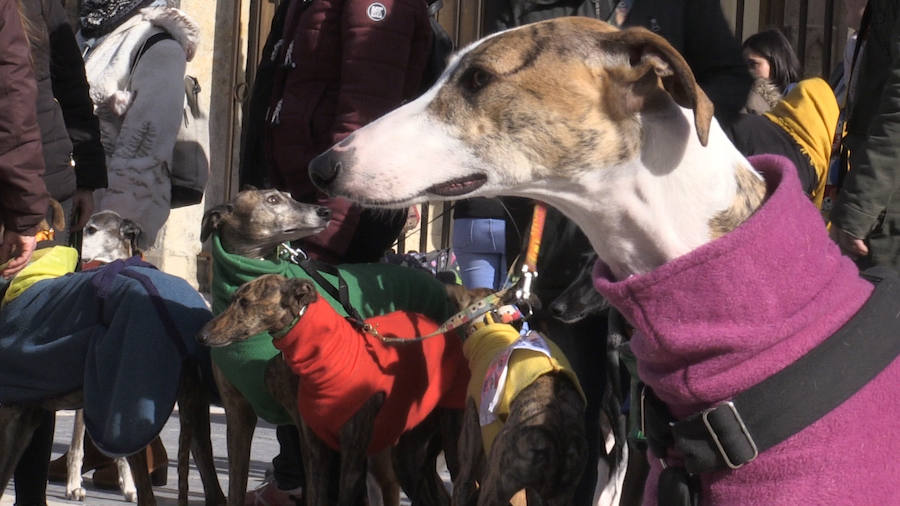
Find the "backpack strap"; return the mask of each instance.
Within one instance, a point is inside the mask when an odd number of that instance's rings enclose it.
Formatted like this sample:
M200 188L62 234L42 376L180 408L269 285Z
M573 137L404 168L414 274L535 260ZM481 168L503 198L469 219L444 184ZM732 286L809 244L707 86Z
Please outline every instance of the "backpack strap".
M142 55L151 47L158 42L169 39L171 40L175 40L173 36L164 30L163 32L159 32L147 38L137 52L131 65L129 72L132 76Z
M641 426L655 455L661 458L666 455L666 448L676 448L684 457L684 467L690 475L719 470L736 469L753 460L761 453L785 440L820 419L852 396L895 360L900 353L900 315L897 310L900 293L900 278L886 270L863 273L863 277L875 283L875 290L856 315L834 334L788 367L726 401L681 420L674 419L663 402L645 387L640 400Z

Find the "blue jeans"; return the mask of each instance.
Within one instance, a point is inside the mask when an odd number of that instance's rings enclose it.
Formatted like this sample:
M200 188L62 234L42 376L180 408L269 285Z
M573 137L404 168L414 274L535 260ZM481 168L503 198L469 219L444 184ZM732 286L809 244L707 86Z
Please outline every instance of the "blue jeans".
M501 219L477 218L461 218L454 220L452 239L452 247L455 254L463 284L466 288L484 288L499 289L506 280L506 264L505 221Z

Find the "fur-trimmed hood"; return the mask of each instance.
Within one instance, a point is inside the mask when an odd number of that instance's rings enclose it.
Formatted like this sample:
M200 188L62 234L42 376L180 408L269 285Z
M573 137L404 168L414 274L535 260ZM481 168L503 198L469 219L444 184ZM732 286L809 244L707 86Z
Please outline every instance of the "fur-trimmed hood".
M199 25L182 10L172 7L157 7L151 6L140 10L140 15L143 19L160 28L166 31L181 44L185 51L187 62L192 61L199 43L200 33Z
M116 116L122 116L128 108L132 99L130 89L131 67L144 42L153 35L162 31L168 32L183 49L185 54L185 61L192 61L201 37L199 26L181 9L155 3L143 9L108 34L97 38L85 38L83 32L79 32L77 36L78 42L84 55L86 72L91 88L90 95L97 108L97 115L102 117L110 113Z
M772 109L782 98L782 94L778 89L770 80L763 78L756 78L748 96L744 111L753 114L762 114Z

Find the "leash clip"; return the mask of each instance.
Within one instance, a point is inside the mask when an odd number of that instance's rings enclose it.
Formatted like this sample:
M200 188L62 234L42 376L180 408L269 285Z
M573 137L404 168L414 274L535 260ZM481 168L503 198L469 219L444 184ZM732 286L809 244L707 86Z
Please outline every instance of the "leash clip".
M527 266L523 266L522 271L521 286L515 291L515 297L517 302L524 302L529 305L530 298L532 294L532 286L538 275L537 272L528 270Z
M295 264L299 264L299 262L309 260L308 255L301 249L292 247L289 242L284 242L279 245L281 249L279 256L284 257L291 262Z

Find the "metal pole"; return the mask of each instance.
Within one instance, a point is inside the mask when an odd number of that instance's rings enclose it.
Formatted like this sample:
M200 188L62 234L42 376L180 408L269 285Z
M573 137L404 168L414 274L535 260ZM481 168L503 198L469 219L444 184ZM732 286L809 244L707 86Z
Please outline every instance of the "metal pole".
M834 0L826 0L825 5L824 33L822 63L822 74L826 79L830 76L831 71L834 30Z
M808 20L809 0L801 0L800 4L798 36L796 52L801 65L801 75L805 74L806 62L806 47Z

